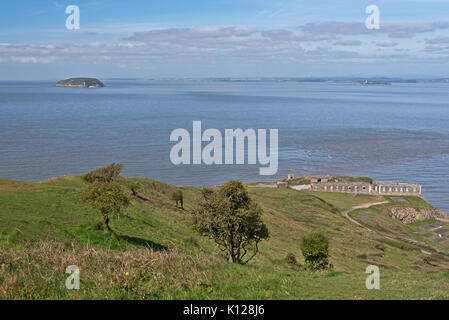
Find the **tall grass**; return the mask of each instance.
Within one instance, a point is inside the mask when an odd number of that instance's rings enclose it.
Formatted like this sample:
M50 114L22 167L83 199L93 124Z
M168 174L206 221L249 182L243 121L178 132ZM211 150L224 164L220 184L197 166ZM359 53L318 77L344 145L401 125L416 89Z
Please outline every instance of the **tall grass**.
M0 252L0 299L27 299L86 298L103 299L114 298L133 299L170 298L174 295L182 295L184 291L195 290L202 286L207 286L208 278L204 268L221 261L215 256L191 256L173 251L157 252L146 248L121 251L85 246L76 246L68 247L56 242L39 242L32 245L28 244L22 249L8 249ZM68 275L64 272L69 265L76 265L80 270L80 290L68 290L65 286L65 282Z

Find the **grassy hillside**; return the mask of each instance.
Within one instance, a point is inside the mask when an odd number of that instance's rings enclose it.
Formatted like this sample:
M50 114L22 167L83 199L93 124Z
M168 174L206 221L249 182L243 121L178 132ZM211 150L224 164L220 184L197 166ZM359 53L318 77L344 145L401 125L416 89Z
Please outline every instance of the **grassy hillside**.
M371 196L249 187L250 196L264 209L263 219L271 233L270 240L261 243L259 255L247 265L232 264L223 259L212 241L196 234L189 225L190 214L200 195L200 190L192 187L176 187L148 179L128 178L140 182L143 187L126 210L126 216L112 216L111 221L114 237L95 226L102 220L99 214L81 203L80 196L86 185L79 176L65 176L38 183L29 183L0 179L0 298L57 299L65 298L184 299L437 299L447 299L449 295L449 258L432 250L398 240L405 237L427 241L413 231L414 226L405 225L389 217L382 208L389 205L403 205L392 201L386 205L355 211L350 214L353 218L369 216L369 220L358 220L367 225L371 230L353 224L341 216L341 212L356 205L390 199ZM302 236L314 231L321 231L330 239L330 261L334 266L334 271L322 274L313 274L285 263L287 253L293 253L300 264L304 263L299 246ZM365 286L365 268L372 263L381 268L381 290L367 290ZM81 269L81 290L66 290L65 285L65 268L73 263ZM177 208L168 196L176 189L183 190L185 210ZM416 197L409 205L423 205ZM439 248L448 252L442 243Z

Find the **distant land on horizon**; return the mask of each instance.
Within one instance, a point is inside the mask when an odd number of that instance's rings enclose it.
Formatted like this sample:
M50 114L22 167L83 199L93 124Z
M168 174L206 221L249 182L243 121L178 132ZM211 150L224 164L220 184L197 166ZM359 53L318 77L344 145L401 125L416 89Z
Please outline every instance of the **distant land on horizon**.
M205 81L228 82L333 82L337 83L342 82L363 82L367 81L369 83L373 82L404 83L449 83L449 77L430 78L384 77L355 77L350 76L346 77L194 77L147 77L149 78L141 77L137 78L133 77L128 78L124 77L102 77L104 81ZM76 78L71 78L63 80L47 79L27 79L15 80L1 79L0 82L46 81L56 82L55 86L80 87L84 87L82 82L74 86L74 82L86 79L95 81L104 85L101 81L96 78L83 78L80 77ZM66 84L70 81L74 81L71 86Z
M95 78L77 77L79 78L71 78L63 80L58 81L55 85L57 87L68 87L87 88L97 88L104 87L104 84L99 80Z
M121 77L119 78L104 78L104 80L115 81L127 81L125 80L142 81L154 80L163 81L209 81L248 82L268 81L283 82L363 82L367 81L369 83L387 83L433 83L438 82L445 83L449 83L449 78L401 78L379 77L206 77L202 78L176 77L169 78L165 77L161 78L125 78Z

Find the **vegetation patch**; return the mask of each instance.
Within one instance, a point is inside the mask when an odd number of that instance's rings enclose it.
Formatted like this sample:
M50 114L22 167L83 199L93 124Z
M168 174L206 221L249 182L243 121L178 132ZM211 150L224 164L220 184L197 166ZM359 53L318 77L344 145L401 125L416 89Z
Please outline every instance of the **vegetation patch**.
M329 182L366 182L372 184L374 183L374 180L372 178L366 177L358 177L340 176L335 176L330 179Z
M100 80L93 78L68 78L70 79L61 80L56 83L55 86L60 87L74 87L91 88L95 88L104 87L104 85Z
M269 231L270 237L259 242L258 254L247 264L231 263L218 253L218 246L210 236L201 236L192 228L191 219L204 197L201 189L192 187L178 187L145 178L125 178L115 175L111 182L99 183L116 183L129 199L129 205L109 216L109 224L114 233L104 231L104 224L97 208L83 203L83 193L92 185L79 176L64 176L37 183L30 183L0 179L0 190L0 299L356 299L444 299L449 297L449 284L447 277L449 258L444 255L394 238L409 238L406 226L388 216L379 206L361 210L370 214L369 227L372 231L354 225L342 216L341 212L357 205L379 201L378 197L272 188L252 188L236 193L259 207L257 221L263 223ZM329 261L334 265L334 272L312 273L305 269L306 257L302 254L301 245L302 238L317 231L327 237ZM367 263L381 267L381 290L366 290L365 285ZM68 265L77 265L80 269L81 281L80 290L65 289L66 269ZM170 196L177 190L183 192L183 211ZM212 192L220 193L221 187L216 187Z

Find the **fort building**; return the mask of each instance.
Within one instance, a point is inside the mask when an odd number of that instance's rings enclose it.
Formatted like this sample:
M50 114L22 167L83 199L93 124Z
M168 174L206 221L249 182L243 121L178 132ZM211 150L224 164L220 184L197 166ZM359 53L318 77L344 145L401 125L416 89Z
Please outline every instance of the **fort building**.
M331 179L321 178L321 181L316 178L310 179L311 183L311 190L315 191L334 192L362 194L389 195L409 195L416 196L421 195L422 188L420 184L403 183L392 181L373 181L373 183L367 182L327 182Z
M310 188L314 191L337 192L349 193L366 194L371 194L373 189L371 184L367 182L323 182L319 183L312 183Z
M288 184L286 182L282 181L277 181L276 183L276 187L279 188L288 188Z
M310 184L319 183L326 183L333 177L329 175L306 175L308 176L304 176L304 179L308 180L312 183Z
M382 195L421 195L422 188L420 184L401 183L393 181L375 181L373 184L374 193Z

